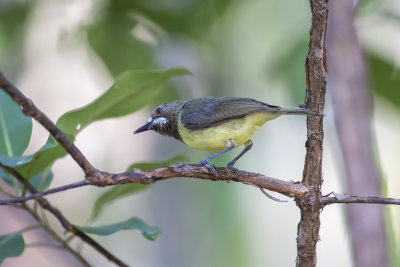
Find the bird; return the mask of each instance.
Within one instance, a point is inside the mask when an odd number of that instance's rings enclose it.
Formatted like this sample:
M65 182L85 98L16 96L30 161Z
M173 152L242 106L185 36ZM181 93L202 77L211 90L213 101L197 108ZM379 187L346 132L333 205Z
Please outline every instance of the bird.
M272 105L250 98L226 97L205 97L186 100L177 100L164 103L158 106L145 124L134 131L134 135L145 131L152 130L162 135L175 138L190 147L200 150L213 150L218 152L204 159L198 164L206 166L213 174L217 174L215 168L209 164L210 160L243 144L245 148L225 166L238 174L239 170L233 167L237 160L240 158L252 148L253 144L251 139L255 132L265 123L282 115L287 114L320 115L318 112L305 108L283 108L278 106Z

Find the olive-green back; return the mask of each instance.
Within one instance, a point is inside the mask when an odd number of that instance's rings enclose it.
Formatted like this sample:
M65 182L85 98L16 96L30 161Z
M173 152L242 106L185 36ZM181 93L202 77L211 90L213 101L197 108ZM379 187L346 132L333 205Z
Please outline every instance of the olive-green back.
M256 112L269 112L274 113L281 112L281 108L277 106L274 106L249 98L219 97L208 97L204 98L193 99L186 102L179 113L181 121L185 128L192 130L198 130L218 125L233 119L240 118Z

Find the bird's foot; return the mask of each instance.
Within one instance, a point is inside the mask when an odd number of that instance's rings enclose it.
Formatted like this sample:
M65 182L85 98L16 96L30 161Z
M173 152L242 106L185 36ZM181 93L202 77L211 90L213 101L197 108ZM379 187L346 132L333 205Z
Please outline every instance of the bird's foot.
M234 167L233 166L233 165L228 164L226 167L232 171L235 172L235 173L238 177L240 174L240 170Z
M215 167L209 164L208 165L208 161L202 160L203 161L199 162L199 165L203 165L204 166L214 175L216 175L216 171Z

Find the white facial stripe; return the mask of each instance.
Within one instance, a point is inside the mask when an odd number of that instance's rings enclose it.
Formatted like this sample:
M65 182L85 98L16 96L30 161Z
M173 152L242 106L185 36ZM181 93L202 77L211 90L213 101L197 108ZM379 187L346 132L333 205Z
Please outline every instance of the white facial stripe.
M162 125L166 124L167 123L167 119L163 117L159 117L153 120L153 124Z
M147 122L151 122L153 119L150 117Z

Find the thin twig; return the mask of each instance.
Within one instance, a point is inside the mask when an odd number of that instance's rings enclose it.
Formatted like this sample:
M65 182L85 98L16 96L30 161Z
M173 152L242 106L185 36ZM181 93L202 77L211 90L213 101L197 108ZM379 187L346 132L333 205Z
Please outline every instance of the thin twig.
M17 103L22 107L22 111L28 116L32 117L36 120L47 129L50 133L71 156L80 166L87 176L96 176L97 171L75 145L67 136L64 132L59 129L45 114L36 107L34 103L18 90L14 85L9 82L0 70L0 87Z
M27 248L31 248L44 247L56 249L62 249L60 250L64 249L64 246L56 244L46 243L33 243L31 244L26 244L25 247Z
M400 205L400 199L393 198L373 197L348 196L344 196L337 198L339 197L333 196L335 197L322 197L321 201L321 205L324 206L332 204L340 203L349 204L354 203L377 204L381 204L386 205L391 204L396 205Z
M4 200L0 200L0 205L4 205L6 204L23 202L28 200L35 199L51 194L59 192L78 187L87 186L85 185L90 185L90 182L87 180L83 180L78 182L77 182L47 190L47 191L40 192L28 195L21 197L16 197L9 199ZM7 167L0 163L0 167Z
M262 188L250 183L243 183L245 184L256 187L256 188L260 189L261 192L266 196L272 200L273 200L277 202L289 202L285 200L281 200L279 199L274 197L267 192Z
M43 224L39 223L31 226L29 226L24 228L18 231L19 232L21 233L26 232L37 229L43 226L41 225Z
M6 191L1 188L0 189L0 193L12 198L13 198L17 197L13 194Z
M82 256L82 255L77 252L68 245L52 228L45 224L41 224L42 228L48 233L56 240L61 243L63 247L85 266L87 267L91 267L91 266ZM29 207L24 202L21 207L27 212L39 223L41 223L41 219L34 210Z
M83 232L79 230L68 221L59 210L50 204L46 199L42 198L37 198L38 202L40 206L47 210L55 216L59 221L65 230L72 233L91 246L106 257L106 258L115 263L119 266L129 266L123 262L111 253L90 237ZM21 174L12 168L5 166L1 166L10 173L21 183L26 186L27 189L34 193L38 192Z
M281 200L277 198L274 197L264 190L263 188L259 188L262 193L266 196L272 200L276 201L277 202L289 202L286 200Z

